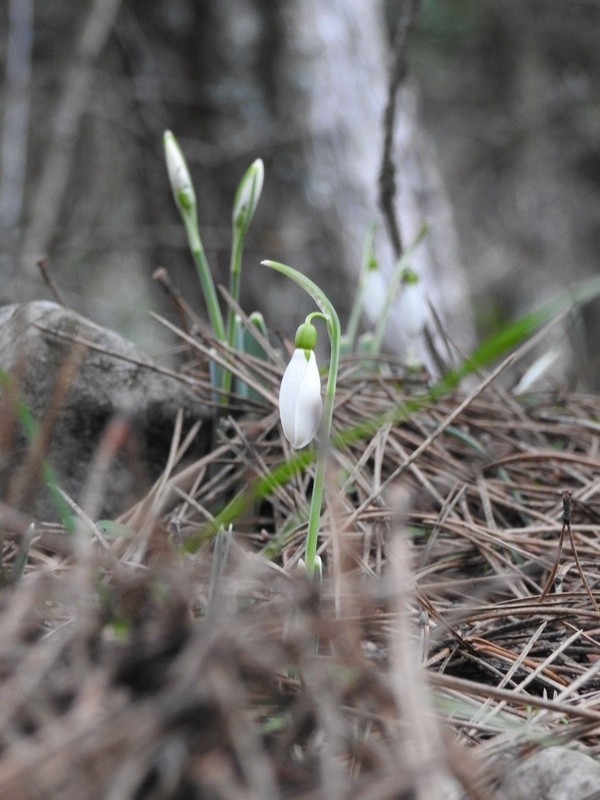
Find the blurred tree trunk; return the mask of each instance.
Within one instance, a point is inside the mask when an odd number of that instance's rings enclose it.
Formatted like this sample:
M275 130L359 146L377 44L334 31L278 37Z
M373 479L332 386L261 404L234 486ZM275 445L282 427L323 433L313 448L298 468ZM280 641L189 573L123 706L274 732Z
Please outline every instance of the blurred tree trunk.
M476 302L479 331L485 336L584 278L597 274L600 239L600 55L598 44L600 4L596 2L525 0L480 0L474 4L432 0L423 6L421 26L413 40L412 63L421 89L423 117L438 146L439 163L452 203L465 266ZM600 333L600 301L587 305L582 320L572 317L543 341L543 350L556 349L560 356L547 375L547 385L600 386L600 363L597 356Z
M26 200L14 293L21 299L41 294L34 261L44 254L74 307L147 343L143 312L163 302L149 277L156 266L165 266L193 304L201 308L199 291L170 194L163 165L161 135L167 126L175 131L191 164L199 198L201 227L208 257L218 282L228 284L230 206L237 182L252 159L262 156L267 170L263 197L249 236L243 280L243 302L246 310L261 309L272 326L291 334L311 305L295 288L259 265L260 258L274 258L298 267L319 282L344 314L351 303L364 235L370 222L379 218L376 196L387 76L388 45L379 3L368 0L221 0L161 2L102 0L72 5L50 0L36 8ZM448 207L435 169L435 155L419 123L413 86L403 88L396 160L400 169L398 216L407 243L426 218L432 233L415 255L413 267L421 274L426 293L453 334L468 345L471 337L470 312ZM391 272L392 258L382 229L378 238L384 274ZM396 320L396 332L389 341L397 343L403 320Z
M31 72L33 29L33 0L10 0L7 7L6 39L4 45L4 58L3 119L0 160L0 302L8 302L12 299L13 275L19 244L19 227L23 214L26 173L26 159L31 97Z

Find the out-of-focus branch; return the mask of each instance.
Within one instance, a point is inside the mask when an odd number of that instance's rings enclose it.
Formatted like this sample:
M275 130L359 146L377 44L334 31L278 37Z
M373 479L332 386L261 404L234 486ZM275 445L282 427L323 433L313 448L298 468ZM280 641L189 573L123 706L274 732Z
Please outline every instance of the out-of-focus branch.
M62 92L57 102L48 146L40 176L32 195L31 210L28 227L23 240L22 258L25 275L34 273L36 261L47 253L55 232L67 187L73 160L73 150L77 140L82 117L89 103L94 66L106 43L122 0L93 0L83 24L73 57L64 79Z
M384 114L384 140L381 167L379 177L379 201L394 251L397 260L401 257L403 250L402 234L396 216L396 169L393 154L398 93L407 74L406 52L409 33L414 25L420 6L420 0L406 0L404 12L399 22L394 41L392 62L390 71L387 102Z
M5 101L0 163L0 229L1 233L0 268L0 302L13 300L14 290L11 279L14 271L15 256L19 245L19 229L22 217L26 172L28 131L31 97L31 60L33 29L33 0L9 0L5 72Z

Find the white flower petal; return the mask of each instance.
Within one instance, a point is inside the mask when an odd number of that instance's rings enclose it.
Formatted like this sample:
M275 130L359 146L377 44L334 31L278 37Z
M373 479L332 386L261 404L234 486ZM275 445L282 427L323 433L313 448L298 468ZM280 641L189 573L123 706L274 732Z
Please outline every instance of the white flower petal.
M295 448L299 449L310 443L318 431L322 412L321 383L315 356L312 350L308 360L303 349L296 349L282 379L279 397L280 418L285 436Z
M427 304L421 281L417 283L404 285L401 289L398 308L398 317L402 326L403 330L409 338L416 339L423 333L428 317L428 313Z
M546 373L563 354L561 348L553 348L543 354L535 361L531 364L523 375L518 383L511 391L515 394L523 394L529 391L533 386L541 381Z
M376 269L367 271L363 300L363 309L370 323L374 325L378 322L384 310L389 288L380 270Z

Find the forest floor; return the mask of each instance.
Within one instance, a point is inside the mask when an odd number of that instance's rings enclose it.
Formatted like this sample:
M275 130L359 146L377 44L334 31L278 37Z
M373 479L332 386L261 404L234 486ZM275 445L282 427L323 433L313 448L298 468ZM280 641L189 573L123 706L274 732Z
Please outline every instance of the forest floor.
M37 525L28 551L9 525L4 532L3 571L7 579L0 600L0 798L322 798L379 798L407 796L433 797L435 781L455 781L465 797L490 798L509 762L546 745L573 743L591 755L600 749L600 594L599 397L545 392L517 398L493 383L469 396L451 394L409 409L407 399L423 395L422 376L409 374L393 363L376 376L350 361L341 368L334 425L336 431L381 418L367 436L332 448L319 546L324 565L324 580L311 583L297 565L303 551L313 468L310 464L267 492L249 492L234 521L215 537L211 521L242 488L264 486L275 467L293 456L280 432L276 407L277 369L263 376L264 404L241 416L224 416L212 451L198 461L186 462L186 435L176 423L170 462L148 495L116 521L102 525L83 521L74 535L54 525ZM403 419L379 417L388 410L405 408Z

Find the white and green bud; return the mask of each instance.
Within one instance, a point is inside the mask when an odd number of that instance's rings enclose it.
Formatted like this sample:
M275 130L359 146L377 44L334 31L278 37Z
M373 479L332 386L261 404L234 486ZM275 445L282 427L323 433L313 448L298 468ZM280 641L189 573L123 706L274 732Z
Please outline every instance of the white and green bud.
M168 175L174 198L180 212L184 215L196 210L196 196L192 181L187 164L180 147L173 133L168 129L163 136L164 149Z
M295 347L307 351L311 351L315 349L317 341L317 328L310 322L305 321L297 329L295 337Z
M248 228L257 206L261 195L264 179L264 167L262 159L258 158L249 167L241 180L235 195L233 206L232 220L234 227L242 230L245 232Z

